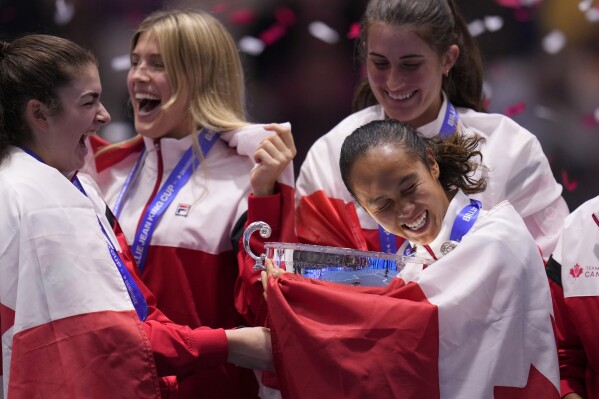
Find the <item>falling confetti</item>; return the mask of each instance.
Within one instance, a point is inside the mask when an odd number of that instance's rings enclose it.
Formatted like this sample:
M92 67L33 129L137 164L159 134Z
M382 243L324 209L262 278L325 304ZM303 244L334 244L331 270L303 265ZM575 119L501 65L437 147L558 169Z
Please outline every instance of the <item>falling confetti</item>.
M257 38L249 36L245 36L240 39L238 45L240 50L248 54L256 56L260 54L264 51L265 45L263 41Z
M474 20L468 24L468 29L471 35L471 36L475 37L480 35L485 32L485 28L483 20L477 19L475 20Z
M54 20L57 25L65 25L71 21L75 13L75 9L73 4L68 4L63 0L56 0L56 8L54 16Z
M512 117L521 113L526 109L526 105L523 101L512 106L507 108L504 112L505 116Z
M351 39L355 39L359 37L360 35L360 23L356 22L351 25L349 30L347 34L347 38Z
M599 22L599 8L592 8L585 12L586 19L590 22Z
M230 7L228 4L220 3L218 3L213 6L212 11L215 13L222 13L227 11Z
M564 33L558 30L553 30L547 35L543 38L542 42L542 46L545 51L550 54L556 54L563 49L566 43L566 37Z
M113 58L111 62L111 68L115 71L122 71L127 70L131 67L130 60L130 54L126 54Z
M504 7L513 8L529 7L532 6L536 5L542 2L542 0L496 0L496 3Z
M232 24L239 25L246 25L252 22L256 19L256 15L254 11L249 9L240 9L233 12L229 15L228 19Z
M593 3L593 0L582 0L579 4L578 6L580 10L580 11L584 12L588 11L591 7Z
M567 172L568 171L562 170L561 175L562 179L562 183L565 189L570 192L574 191L577 187L578 186L578 182L573 180L571 182Z
M285 35L286 30L282 25L275 24L265 30L260 34L260 38L264 43L266 45L271 45L277 41Z
M499 16L486 16L484 19L484 26L488 31L493 32L500 30L503 26L503 19Z
M311 35L329 44L334 44L338 42L339 38L339 34L333 29L326 24L320 21L317 21L310 23L308 29Z
M284 7L279 7L275 12L275 18L278 24L286 27L290 27L294 25L296 21L296 16L294 12L290 8Z
M483 81L483 85L482 89L483 93L483 97L489 102L493 95L493 89L491 85L486 81Z
M599 123L599 108L597 108L594 112L594 116L595 120Z
M536 117L553 122L557 122L559 118L558 114L550 108L538 105L534 108L534 113Z
M583 127L587 129L591 129L596 127L599 126L599 121L597 118L597 112L596 110L593 114L589 114L585 115L582 116L582 123Z
M533 20L534 16L531 10L527 8L521 7L520 8L516 8L514 11L514 17L517 21L522 22L527 22Z

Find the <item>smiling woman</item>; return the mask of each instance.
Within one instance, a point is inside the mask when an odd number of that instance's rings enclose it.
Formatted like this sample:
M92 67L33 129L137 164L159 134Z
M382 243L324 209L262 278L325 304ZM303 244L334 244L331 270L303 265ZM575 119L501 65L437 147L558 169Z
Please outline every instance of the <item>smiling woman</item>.
M545 257L549 256L556 243L562 221L569 212L562 196L562 188L556 181L538 139L505 115L485 113L483 106L483 77L479 51L454 0L369 0L361 22L360 39L357 47L367 75L356 91L354 98L355 111L313 144L303 164L297 182L298 202L297 233L300 241L313 244L342 246L364 250L387 250L391 252L403 243L401 238L386 233L362 207L355 207L351 194L339 183L338 156L343 139L357 128L371 121L392 118L406 123L428 137L448 138L460 129L465 135L482 137L486 140L479 148L485 159L488 189L474 195L487 210L504 200L509 200L522 217Z
M345 186L360 206L388 231L406 239L398 253L413 254L426 262L408 262L387 287L356 287L309 279L276 268L270 258L266 260L269 277L262 280L267 292L277 371L285 398L325 397L378 398L559 398L559 374L552 322L551 298L542 260L535 243L519 215L506 200L488 210L481 209L481 204L466 195L485 189L485 183L471 175L477 166L481 138L457 133L448 139L426 138L405 123L390 119L369 122L352 132L342 144L339 165Z
M106 142L92 147L100 149L86 171L93 175L106 201L118 218L143 280L156 294L161 310L176 323L193 327L205 326L227 328L265 323L266 307L254 261L239 245L244 225L261 220L274 227L270 240L294 242L294 177L291 161L297 152L289 124L252 124L245 117L244 79L239 54L233 39L226 28L208 12L171 10L153 13L144 19L132 37L130 51L131 66L127 76L127 85L133 110L134 124L139 135L128 141L102 147ZM228 365L180 377L179 395L183 398L256 398L259 393L254 371ZM250 244L254 253L263 253L263 239L255 237Z
M49 165L53 166L67 176L71 175L74 171L83 167L87 150L85 143L86 137L95 134L100 126L110 121L110 116L100 101L101 86L97 67L92 63L80 69L71 83L67 86L58 90L58 99L59 108L52 110L39 101L32 101L27 106L27 115L32 125L40 129L44 134L36 134L24 145L37 154Z
M173 323L155 307L155 298L141 281L114 216L110 213L89 178L74 172L83 165L86 152L85 139L110 118L100 101L101 86L93 55L72 42L52 36L31 35L0 47L0 153L4 154L0 162L0 218L5 228L0 229L0 322L2 337L2 369L11 371L3 375L4 397L25 398L37 397L62 398L67 391L74 397L99 398L113 397L144 398L169 397L173 390L173 375L185 375L200 368L212 369L228 362L261 370L269 368L271 359L269 330L261 327L232 330L202 328L194 329Z
M148 356L147 341L140 332L140 320L145 310L145 300L133 289L129 296L125 286L135 286L129 275L120 269L113 256L116 252L109 235L102 237L108 226L99 218L74 173L83 164L86 153L84 138L111 119L99 100L101 89L95 58L90 52L67 40L51 36L29 35L3 45L0 56L0 201L3 205L0 216L4 227L0 231L0 320L2 340L3 397L26 398L45 396L55 399L67 392L74 397L112 397L116 391L124 397L159 398L158 382L154 360ZM113 368L115 355L119 357L119 368Z

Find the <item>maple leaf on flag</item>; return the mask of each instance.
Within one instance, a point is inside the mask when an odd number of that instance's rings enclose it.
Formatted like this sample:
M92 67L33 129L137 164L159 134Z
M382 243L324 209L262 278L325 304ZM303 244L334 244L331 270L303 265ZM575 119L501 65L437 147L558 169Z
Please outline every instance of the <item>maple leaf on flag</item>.
M583 270L584 269L577 264L575 266L570 269L570 271L569 271L571 276L576 279L577 278L582 274Z

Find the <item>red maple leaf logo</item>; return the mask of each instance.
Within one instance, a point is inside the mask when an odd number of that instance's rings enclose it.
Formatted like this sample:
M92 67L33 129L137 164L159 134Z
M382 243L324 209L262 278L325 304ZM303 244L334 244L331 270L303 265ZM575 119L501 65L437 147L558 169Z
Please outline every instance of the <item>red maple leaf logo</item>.
M583 270L584 269L577 264L575 266L571 268L569 272L572 277L576 279L577 278L582 274Z

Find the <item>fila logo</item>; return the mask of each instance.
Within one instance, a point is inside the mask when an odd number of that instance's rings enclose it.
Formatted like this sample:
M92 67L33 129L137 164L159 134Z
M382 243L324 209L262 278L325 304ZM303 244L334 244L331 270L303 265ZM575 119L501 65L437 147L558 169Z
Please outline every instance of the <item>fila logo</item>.
M178 216L182 216L186 217L188 215L191 205L189 204L184 204L180 203L178 206L175 214Z

